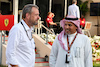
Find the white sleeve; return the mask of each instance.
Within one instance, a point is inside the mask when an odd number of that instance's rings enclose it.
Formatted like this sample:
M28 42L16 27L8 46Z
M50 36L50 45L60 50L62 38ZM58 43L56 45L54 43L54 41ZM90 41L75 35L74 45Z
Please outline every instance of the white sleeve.
M80 12L79 7L77 7L77 11L76 14L77 12L77 17L80 18Z
M15 55L16 51L16 45L17 47L19 40L18 42L19 38L19 37L18 33L19 35L18 29L16 29L15 27L11 29L9 33L8 42L6 52L6 57L7 61L6 62L9 66L9 64L16 65L17 65L17 64L16 53Z
M57 45L58 40L57 42L57 36L52 46L51 52L49 58L49 63L50 67L55 67L56 62L57 58L58 50L58 45L57 47L58 43Z
M85 67L93 67L92 58L92 49L89 38L87 36L85 47L84 51L85 50L84 60L85 64Z

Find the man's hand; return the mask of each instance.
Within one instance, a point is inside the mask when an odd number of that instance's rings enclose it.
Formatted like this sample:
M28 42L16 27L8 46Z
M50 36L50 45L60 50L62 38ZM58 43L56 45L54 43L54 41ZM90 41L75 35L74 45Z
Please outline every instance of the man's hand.
M57 26L56 22L55 25Z

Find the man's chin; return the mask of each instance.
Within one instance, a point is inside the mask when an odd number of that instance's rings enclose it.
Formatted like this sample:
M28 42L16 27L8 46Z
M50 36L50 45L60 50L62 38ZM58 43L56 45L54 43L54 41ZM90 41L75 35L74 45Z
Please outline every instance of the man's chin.
M67 35L72 33L70 33L70 32L66 32Z
M39 23L37 22L32 25L37 25Z
M70 35L70 33L65 33L68 35Z
M39 24L35 24L33 25L37 25Z

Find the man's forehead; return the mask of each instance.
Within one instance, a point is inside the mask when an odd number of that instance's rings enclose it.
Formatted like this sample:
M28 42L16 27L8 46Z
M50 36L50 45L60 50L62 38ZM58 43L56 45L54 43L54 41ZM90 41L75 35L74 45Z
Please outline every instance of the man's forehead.
M72 24L76 26L73 22L70 22L66 21L65 24Z
M74 24L71 22L66 21L65 23L67 23Z
M33 7L32 10L33 13L39 13L39 10L37 8Z

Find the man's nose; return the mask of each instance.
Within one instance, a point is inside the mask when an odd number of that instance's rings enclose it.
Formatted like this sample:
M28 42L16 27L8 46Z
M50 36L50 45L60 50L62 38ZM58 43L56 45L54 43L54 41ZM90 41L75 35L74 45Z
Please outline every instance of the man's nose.
M66 28L69 28L68 24L67 26L66 24Z
M38 20L40 17L41 16L38 16Z

